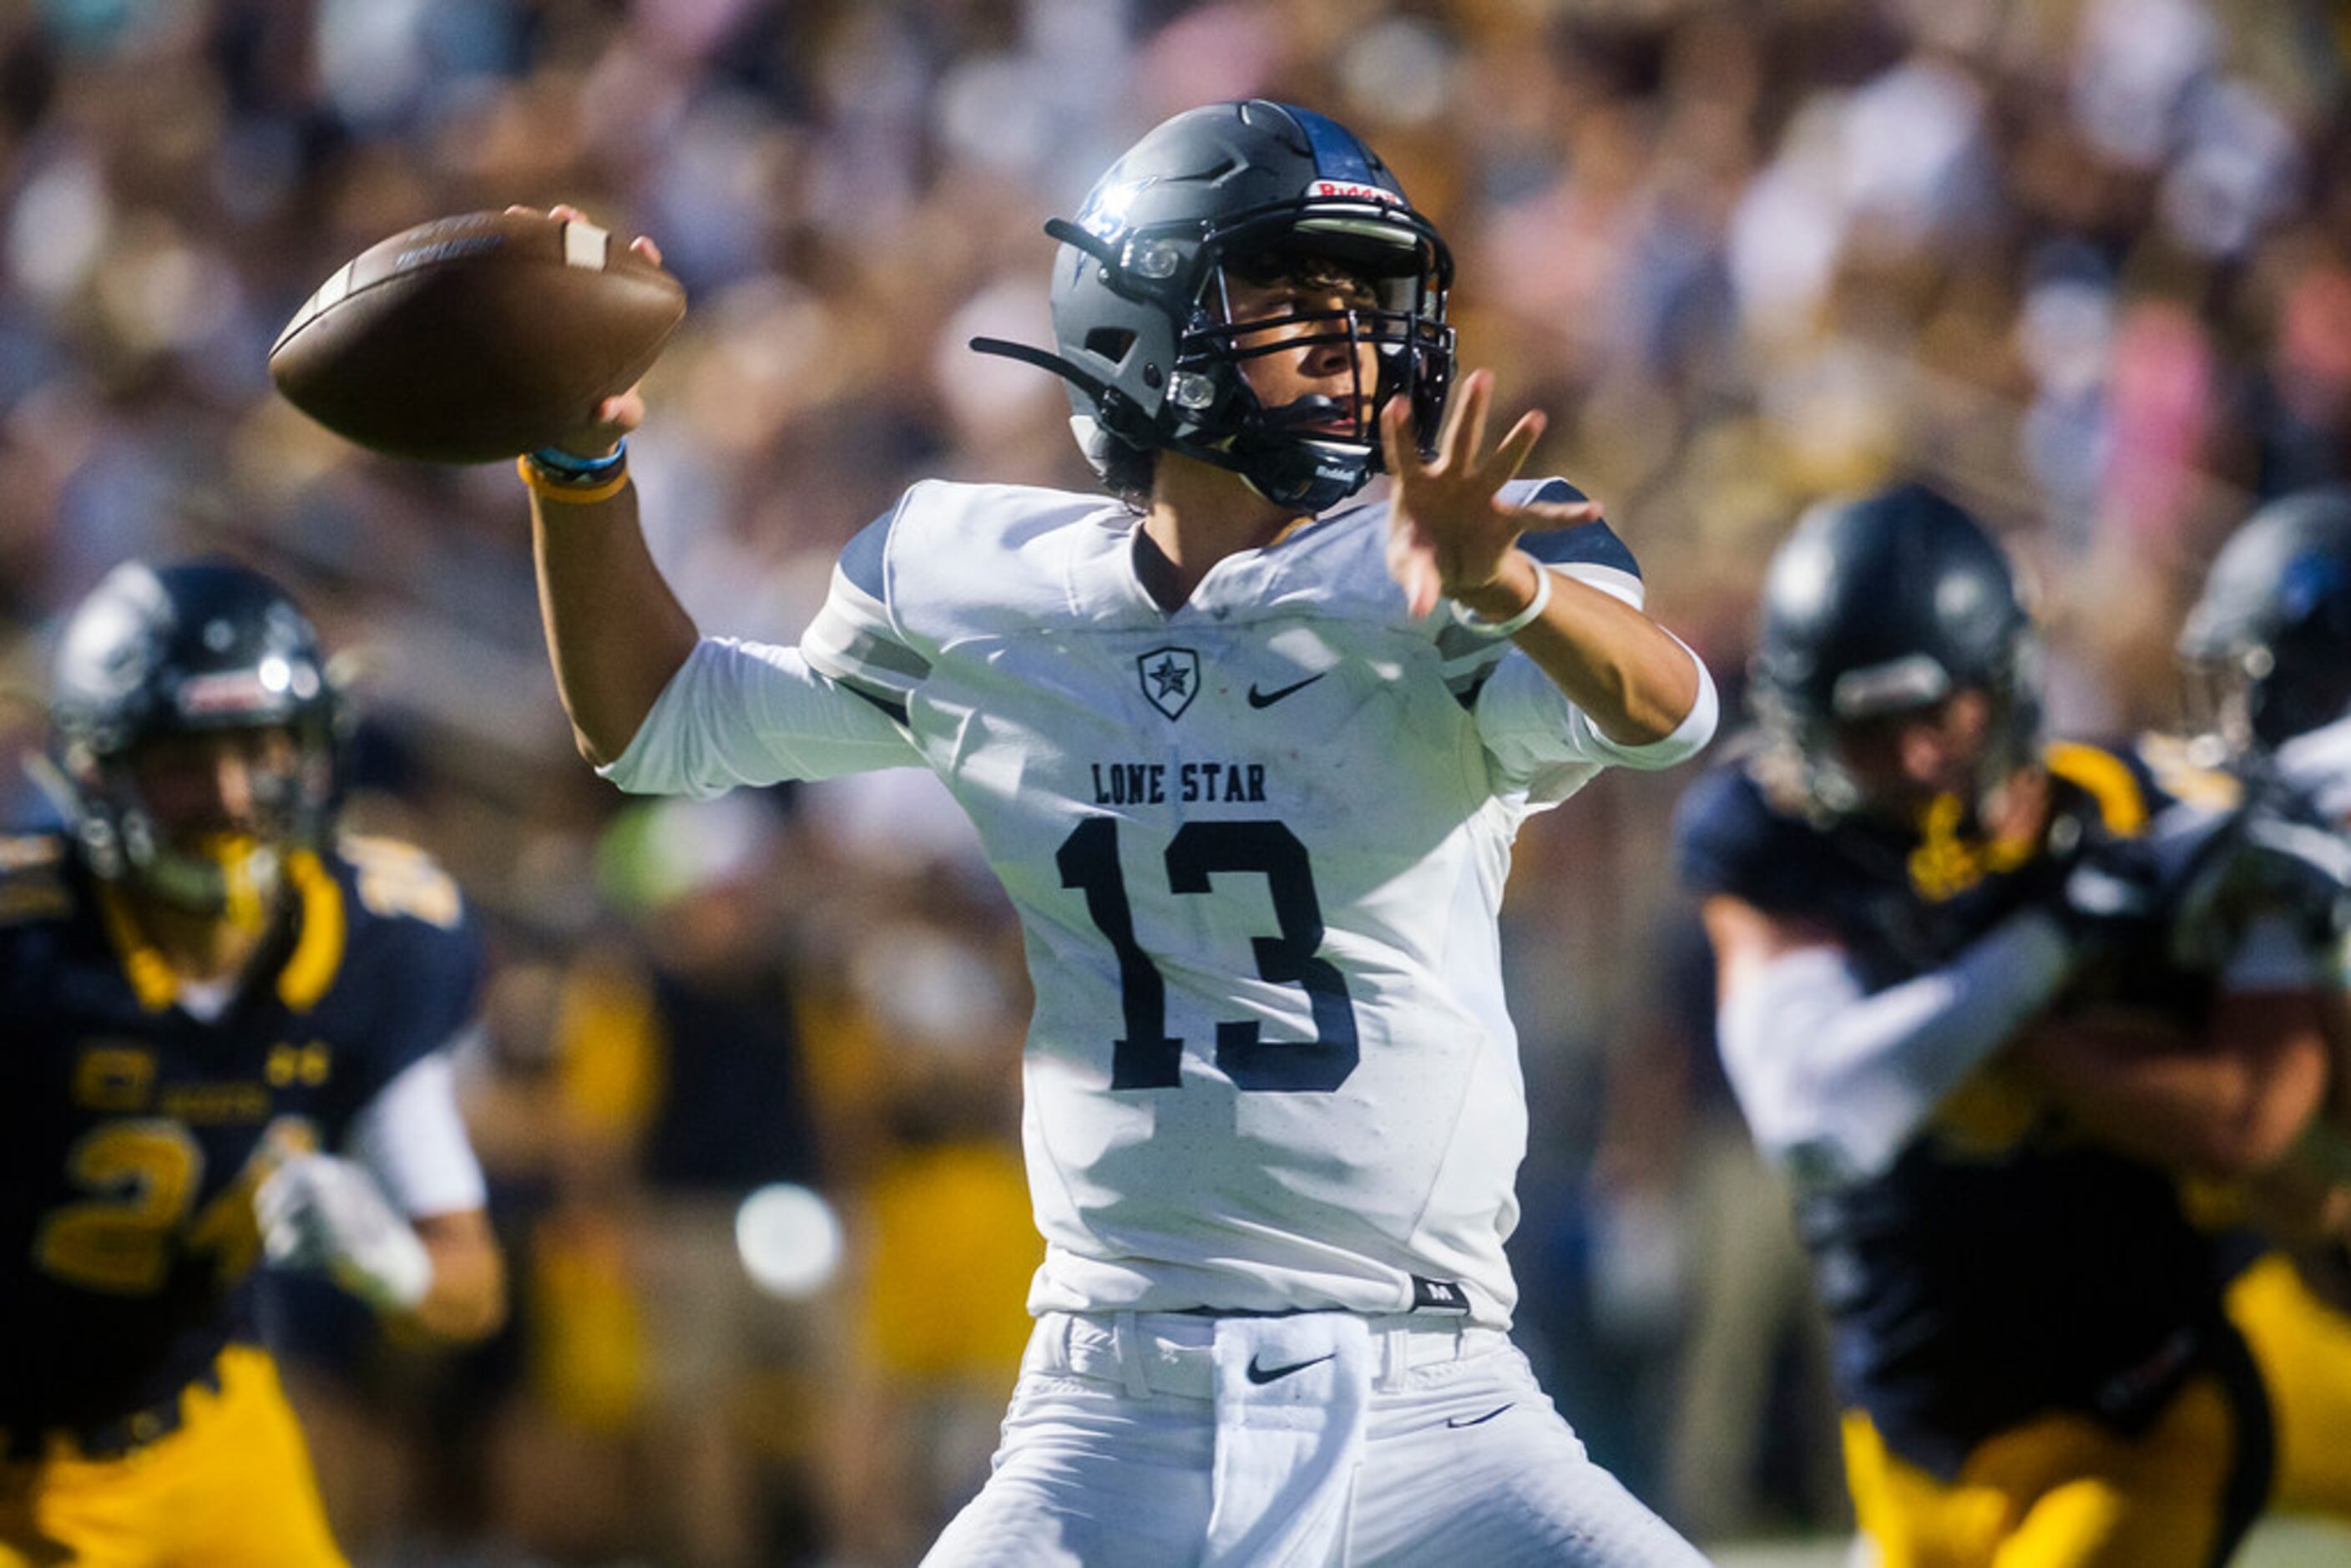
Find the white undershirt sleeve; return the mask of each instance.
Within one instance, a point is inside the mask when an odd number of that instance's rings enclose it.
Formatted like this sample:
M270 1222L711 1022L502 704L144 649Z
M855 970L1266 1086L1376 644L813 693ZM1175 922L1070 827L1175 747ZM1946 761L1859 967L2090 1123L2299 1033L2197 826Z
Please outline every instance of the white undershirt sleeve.
M1886 1171L1941 1101L2059 993L2073 970L2071 944L2052 915L2037 909L2011 916L1943 967L1869 994L1845 954L1830 945L1783 954L1750 974L1725 998L1717 1020L1724 1066L1760 1149L1808 1184L1842 1185Z
M480 1208L486 1204L486 1184L465 1130L457 1102L453 1055L466 1043L462 1038L416 1061L388 1082L360 1113L350 1134L346 1152L370 1169L396 1209L413 1218Z
M726 638L705 638L669 682L622 755L597 771L627 792L707 798L738 786L765 786L788 779L816 779L890 767L917 765L922 759L907 732L872 703L814 672L797 649Z

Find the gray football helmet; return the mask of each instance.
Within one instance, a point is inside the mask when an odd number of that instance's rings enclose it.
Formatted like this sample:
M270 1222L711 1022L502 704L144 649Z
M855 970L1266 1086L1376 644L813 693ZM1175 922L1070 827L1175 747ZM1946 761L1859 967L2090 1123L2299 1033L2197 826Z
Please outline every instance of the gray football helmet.
M1254 99L1196 109L1174 117L1145 135L1097 182L1074 220L1051 219L1045 231L1061 242L1050 288L1056 351L982 338L972 348L1038 364L1067 381L1080 444L1100 473L1109 468L1115 445L1175 451L1238 473L1267 498L1312 515L1353 495L1382 466L1375 413L1395 395L1409 397L1424 450L1434 440L1454 374L1454 345L1445 309L1454 266L1445 243L1375 154L1343 126L1307 110ZM1290 256L1331 261L1375 287L1376 307L1313 312L1286 320L1312 329L1277 343L1254 343L1226 309L1227 267ZM1360 389L1352 412L1315 396L1279 409L1262 406L1239 369L1251 357L1335 342L1376 349L1376 385ZM1353 432L1333 434L1334 414L1353 418Z

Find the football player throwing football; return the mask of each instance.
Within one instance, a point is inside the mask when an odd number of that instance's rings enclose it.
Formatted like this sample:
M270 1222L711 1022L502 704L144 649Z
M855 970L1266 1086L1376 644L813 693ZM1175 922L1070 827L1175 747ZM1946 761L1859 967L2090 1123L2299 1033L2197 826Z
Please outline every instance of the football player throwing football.
M1634 557L1569 484L1518 476L1543 426L1532 413L1489 439L1490 376L1455 378L1448 248L1369 147L1319 113L1255 99L1189 110L1152 131L1102 178L1073 219L1053 221L1052 349L984 343L1061 376L1107 495L922 482L843 549L825 606L794 648L700 635L648 559L619 439L640 408L616 399L560 449L525 459L556 678L584 752L626 789L695 793L893 766L930 767L967 811L1022 921L1036 999L1026 1054L1026 1164L1048 1255L1029 1294L1037 1325L990 1479L933 1549L935 1563L1695 1563L1697 1554L1588 1458L1507 1336L1517 1291L1503 1253L1528 1128L1517 1041L1502 997L1496 920L1518 824L1611 765L1661 768L1694 754L1714 725L1713 690L1698 658L1646 614Z

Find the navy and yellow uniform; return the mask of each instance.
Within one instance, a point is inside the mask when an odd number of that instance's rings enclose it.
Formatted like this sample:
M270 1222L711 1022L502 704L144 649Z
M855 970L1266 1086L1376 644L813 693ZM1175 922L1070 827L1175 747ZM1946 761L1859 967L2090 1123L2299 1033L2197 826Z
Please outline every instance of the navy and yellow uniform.
M298 1434L255 1330L253 1194L277 1151L337 1145L380 1089L455 1033L474 1012L481 946L454 883L418 851L381 841L347 841L332 853L292 852L288 907L238 997L211 1022L177 1006L172 978L157 952L142 945L115 888L87 874L60 837L0 838L0 1563L338 1563Z
M2207 1237L2189 1220L2170 1174L2084 1142L1993 1062L1950 1096L1882 1175L1807 1189L1798 1216L1833 1332L1838 1395L1846 1406L1846 1461L1858 1518L1887 1568L1941 1563L2189 1563L2221 1561L2258 1512L2268 1483L2269 1416L2244 1346L2224 1314ZM2061 742L2044 753L2053 794L2048 835L2031 841L1987 842L1961 832L1959 805L1948 798L1912 831L1857 816L1814 820L1767 784L1765 757L1725 764L1693 786L1675 829L1681 875L1699 895L1729 894L1775 918L1816 925L1832 934L1873 993L1936 968L2053 885L2051 843L2091 830L2131 835L2168 800L2137 755ZM2167 1004L2192 1010L2199 998L2186 986Z
M2228 1310L2263 1372L2275 1417L2277 1458L2272 1504L2278 1510L2351 1519L2351 1262L2339 1243L2297 1256L2247 1228L2222 1228L2218 1234L2218 1254L2228 1285ZM2341 815L2351 769L2351 727L2337 727L2295 754L2293 783L2310 796L2310 808L2341 833L2351 834L2351 819ZM2217 1220L2238 1218L2231 1194L2199 1191Z
M2274 495L2241 523L2212 559L2177 643L2187 689L2211 737L2220 739L2243 769L2300 793L2317 820L2351 838L2351 487L2331 483ZM2351 1260L2340 1248L2294 1257L2261 1248L2257 1238L2223 1238L2223 1262L2232 1269L2229 1309L2270 1380L2278 1428L2276 1506L2351 1518Z

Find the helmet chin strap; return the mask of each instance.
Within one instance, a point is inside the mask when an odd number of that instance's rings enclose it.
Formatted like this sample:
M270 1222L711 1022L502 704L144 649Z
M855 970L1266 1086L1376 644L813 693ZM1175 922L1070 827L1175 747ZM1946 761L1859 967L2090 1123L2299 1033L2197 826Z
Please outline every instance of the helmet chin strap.
M1260 433L1244 433L1233 438L1225 451L1216 453L1176 447L1236 472L1251 489L1272 503L1311 516L1332 508L1361 490L1374 472L1371 453L1358 444L1325 443L1294 437L1270 437Z
M189 913L217 917L240 931L257 932L266 925L283 883L284 862L279 849L253 835L243 833L205 833L188 852L158 848L132 873L144 892Z

